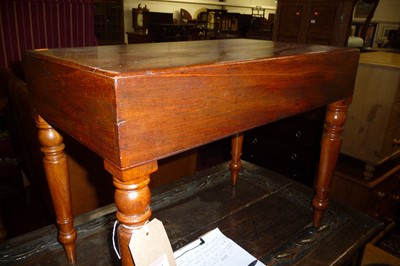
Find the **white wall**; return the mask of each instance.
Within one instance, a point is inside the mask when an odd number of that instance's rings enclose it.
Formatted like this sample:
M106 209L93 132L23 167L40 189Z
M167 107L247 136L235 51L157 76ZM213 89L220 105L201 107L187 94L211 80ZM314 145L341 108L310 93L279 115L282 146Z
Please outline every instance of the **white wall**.
M380 0L380 1L374 14L373 21L378 22L400 22L400 0Z
M196 14L202 9L206 8L213 9L220 9L222 5L228 12L232 12L244 14L252 14L252 7L260 6L266 9L266 16L267 18L269 13L275 13L276 4L276 0L226 0L220 4L218 0L142 0L124 0L124 22L125 32L133 31L132 22L132 8L137 8L139 3L140 3L143 8L146 4L149 10L155 12L160 12L173 13L173 18L179 20L180 18L180 9L182 8L188 11L194 19ZM125 35L125 39L127 43L127 38Z
M374 16L372 20L373 23L377 23L376 29L375 31L373 47L377 47L377 42L381 40L387 39L388 31L394 29L398 29L400 25L400 0L380 0L376 10L375 11Z

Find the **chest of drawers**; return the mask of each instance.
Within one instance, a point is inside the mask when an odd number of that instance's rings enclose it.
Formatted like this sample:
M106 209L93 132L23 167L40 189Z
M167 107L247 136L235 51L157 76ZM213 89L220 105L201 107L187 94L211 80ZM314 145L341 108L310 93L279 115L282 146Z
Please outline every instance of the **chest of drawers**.
M361 161L347 156L341 155L338 162L330 193L334 199L347 206L363 211L385 223L390 223L395 219L396 215L400 209L400 158L394 159L376 167L374 174L374 179L370 180L366 180L363 176L363 169L365 164Z
M320 144L325 108L321 108L306 115L296 116L263 126L247 132L244 137L243 154L243 159L261 166L281 174L305 185L312 187L314 183L315 170L319 156ZM319 115L318 120L315 116L315 113Z
M370 180L374 178L374 173L375 167L400 154L400 54L383 52L370 52L361 54L356 80L355 90L352 103L349 109L349 114L344 131L341 152L347 155L365 162L366 164L364 174L365 179Z

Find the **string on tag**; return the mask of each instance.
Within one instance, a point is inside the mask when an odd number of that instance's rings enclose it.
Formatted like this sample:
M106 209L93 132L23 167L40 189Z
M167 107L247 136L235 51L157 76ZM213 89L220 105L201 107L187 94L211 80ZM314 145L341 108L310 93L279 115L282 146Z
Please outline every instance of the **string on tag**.
M120 258L121 260L121 257L118 250L117 249L115 242L115 237L116 229L118 224L118 220L117 219L114 223L114 225L112 235L112 241L114 250L119 260Z
M115 241L116 237L115 236L117 228L118 225L119 227L119 223L117 219L114 223L112 235L112 242L114 250L119 260L121 257L119 253L119 251L116 245ZM136 227L130 227L126 225L122 224L121 225L126 228L134 230L139 230L143 228L145 231L146 236L150 235L149 234L148 220L147 220L144 225Z
M148 224L149 221L148 220L141 226L137 226L133 227L122 224L121 225L125 228L132 230L139 230L143 229L145 231L146 235L149 235L149 231Z

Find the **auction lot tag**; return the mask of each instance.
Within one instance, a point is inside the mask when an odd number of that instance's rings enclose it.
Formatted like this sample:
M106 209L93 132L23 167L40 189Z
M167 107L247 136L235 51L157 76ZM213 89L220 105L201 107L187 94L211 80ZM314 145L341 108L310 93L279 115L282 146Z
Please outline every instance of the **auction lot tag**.
M172 248L170 244L169 239L166 232L162 222L155 218L153 220L146 224L140 229L134 231L130 240L129 246L134 262L136 266L176 266L175 260L173 254Z

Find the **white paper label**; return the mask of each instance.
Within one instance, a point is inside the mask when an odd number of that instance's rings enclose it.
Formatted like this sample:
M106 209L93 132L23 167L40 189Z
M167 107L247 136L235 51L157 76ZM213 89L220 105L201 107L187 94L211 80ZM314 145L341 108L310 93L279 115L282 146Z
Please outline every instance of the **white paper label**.
M130 241L129 246L134 262L136 266L176 266L175 260L173 254L172 248L169 241L168 237L162 222L156 219L154 219L140 229L134 231Z

